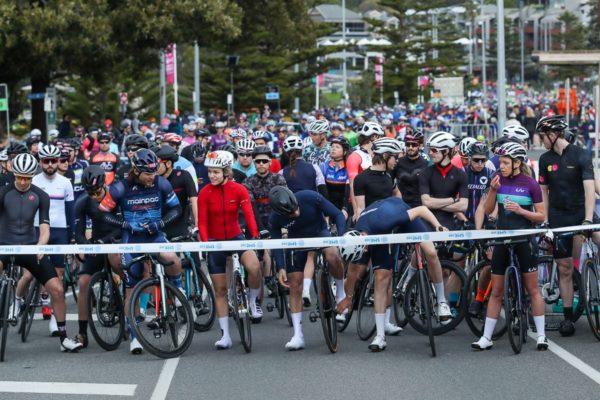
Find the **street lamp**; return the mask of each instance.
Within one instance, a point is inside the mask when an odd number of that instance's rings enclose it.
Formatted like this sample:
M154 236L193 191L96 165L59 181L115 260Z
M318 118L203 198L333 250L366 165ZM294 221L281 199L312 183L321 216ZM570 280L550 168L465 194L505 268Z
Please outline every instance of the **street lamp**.
M234 114L234 88L233 84L234 70L237 65L238 65L239 61L239 56L235 55L226 55L226 64L229 68L230 72L230 92L227 97L228 115L228 127L230 123L231 118Z

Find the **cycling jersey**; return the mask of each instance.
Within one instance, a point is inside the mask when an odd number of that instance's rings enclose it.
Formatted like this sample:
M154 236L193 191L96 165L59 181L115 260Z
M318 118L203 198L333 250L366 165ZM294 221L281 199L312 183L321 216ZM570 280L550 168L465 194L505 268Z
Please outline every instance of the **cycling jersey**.
M317 187L325 184L324 178L322 173L318 167L301 159L296 160L295 172L295 176L291 176L291 166L289 165L282 170L282 174L285 179L290 190L294 193L303 190L308 190L317 191Z
M376 171L371 168L369 168L358 175L353 183L354 189L354 196L365 196L365 207L367 207L376 201L384 199L392 196L395 188L394 180L387 171Z
M300 215L296 218L292 218L272 212L269 219L271 238L278 239L282 237L281 229L287 229L288 234L288 238L323 237L330 237L325 218L327 216L336 224L338 236L344 235L346 222L342 212L338 209L329 201L319 193L308 190L304 190L296 193L295 195L299 205ZM273 250L277 268L280 269L284 267L284 258L282 249Z
M108 243L114 239L120 238L121 234L120 230L106 221L106 213L99 210L99 203L84 193L76 202L75 208L76 220L75 238L78 244L86 244L91 242L95 242L99 240L104 243ZM91 218L92 224L91 240L86 239L86 220Z
M227 143L227 141L226 137L222 134L221 135L213 134L210 142L212 151L218 150Z
M50 218L49 214L50 206L50 198L48 194L40 188L32 184L26 192L21 192L13 185L0 187L0 233L0 243L10 245L25 245L36 244L37 240L34 223L38 225L45 224L50 224Z
M336 166L336 162L332 160L322 163L320 167L324 177L327 187L328 199L339 209L344 207L345 200L347 193L348 183L349 185L348 173L344 161L341 161L339 167Z
M15 179L15 175L11 172L5 172L4 174L0 175L0 187L14 185Z
M466 175L467 173L467 180L468 196L469 200L467 210L464 215L473 223L475 214L480 202L480 201L490 182L495 172L485 167L480 172L476 172L471 168L467 168Z
M115 180L117 181L122 180L127 178L131 169L132 168L130 163L128 161L127 163L120 166L117 170L115 174Z
M419 188L419 177L422 170L428 166L428 161L421 157L417 157L416 159L410 159L407 155L398 159L394 172L398 187L401 192L403 200L412 207L421 206L421 194Z
M358 174L372 165L372 158L368 151L361 147L352 152L348 157L346 161L346 165L348 172L349 180L355 179Z
M245 218L247 228L250 231L251 237L258 237L258 230L251 203L249 194L245 187L239 184L229 180L225 184L217 186L211 185L205 186L200 192L198 196L198 227L201 241L233 239L242 233L239 221L238 213L241 207Z
M315 165L319 165L329 159L330 147L330 143L326 141L326 144L322 147L318 146L313 143L306 147L303 151L303 159L310 163Z
M118 167L119 161L119 157L115 154L111 152L104 153L100 152L94 155L93 155L90 161L91 165L99 165L105 171L106 179L106 185L111 185L115 178L115 173Z
M276 186L287 186L285 179L280 174L269 173L264 176L261 176L257 174L251 176L246 179L243 184L247 189L251 196L259 214L260 226L265 228L268 227L268 222L271 209L269 201L269 191Z
M419 188L421 196L427 194L433 198L468 198L467 179L465 172L450 164L446 167L441 167L437 165L430 166L423 169L419 178ZM441 224L451 229L454 227L454 213L435 208L432 212Z
M185 170L191 175L193 182L197 184L198 179L196 175L196 171L194 167L191 162L186 159L182 157L179 157L177 161L173 164L173 169L176 170Z
M238 159L233 165L232 168L236 170L238 170L242 172L248 177L252 176L252 175L256 174L256 169L253 162L252 161L249 167L243 167L240 163Z
M496 198L498 205L498 216L497 221L498 225L498 229L525 229L530 228L534 225L531 221L504 208L504 203L507 199L518 204L523 208L528 210L533 211L533 205L543 201L540 187L536 181L531 177L521 173L511 178L506 178L500 175L500 187L497 191Z
M180 216L167 226L165 226L164 232L167 238L171 238L186 235L188 232L190 212L190 198L198 196L196 185L187 171L183 170L172 170L167 179L171 185L175 194L177 195L182 211Z
M204 164L205 163L198 163L194 162L192 163L195 169L197 178L198 179L197 184L197 188L198 192L208 184L209 184L208 169Z
M356 147L358 144L358 135L356 132L352 131L345 131L343 134L343 135L347 140L348 141L351 148Z
M67 228L74 229L74 192L70 181L62 175L56 173L49 178L43 173L33 176L32 184L38 187L48 194L50 198L50 208L49 215L51 228ZM35 223L35 226L39 226L39 223Z
M87 161L78 159L73 163L69 165L69 170L73 172L74 177L72 183L75 201L85 192L81 179L84 169L90 165Z
M365 209L359 217L355 225L354 229L372 235L387 234L395 232L402 233L425 232L427 230L420 219L416 219L411 222L407 212L411 208L403 199L396 197L389 197L389 198L375 202Z

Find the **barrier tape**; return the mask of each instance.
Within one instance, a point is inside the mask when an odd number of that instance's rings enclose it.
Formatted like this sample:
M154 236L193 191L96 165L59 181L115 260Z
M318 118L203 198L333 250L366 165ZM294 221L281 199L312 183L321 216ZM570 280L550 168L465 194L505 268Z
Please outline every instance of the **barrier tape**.
M118 244L48 245L6 245L0 246L0 255L33 254L91 254L136 253L181 252L198 252L278 249L319 248L334 246L391 244L400 243L415 243L425 241L433 241L438 242L505 238L536 234L549 231L549 229L523 229L519 230L467 230L440 232L429 232L402 234L393 234L345 237L311 238L255 240L169 243L141 243L137 244L129 243ZM589 230L600 230L600 224L594 225L574 226L552 229L553 233Z

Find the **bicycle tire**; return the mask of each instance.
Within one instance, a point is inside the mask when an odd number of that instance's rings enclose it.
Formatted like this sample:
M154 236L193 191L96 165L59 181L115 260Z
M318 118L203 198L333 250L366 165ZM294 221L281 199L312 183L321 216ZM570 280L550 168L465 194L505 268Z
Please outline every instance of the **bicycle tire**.
M107 351L112 351L118 348L124 337L125 325L125 320L123 302L118 288L112 280L112 275L106 271L102 270L95 273L90 280L86 295L87 305L87 319L92 335L100 347ZM113 333L110 335L106 334L109 332Z
M279 301L282 305L289 327L293 326L292 318L291 317L291 311L289 305L289 298L284 287L278 283L277 282L277 286L279 294Z
M398 270L393 273L393 279L392 288L393 292L392 301L392 307L394 314L395 321L397 326L404 328L408 323L408 319L405 314L403 305L404 303L404 294L401 286L404 284L401 280L404 276L408 267L410 258L408 260L406 259L401 262Z
M5 355L7 339L9 324L8 317L10 302L10 289L11 285L7 281L3 281L0 290L0 309L1 313L0 316L0 320L2 324L1 340L0 349L0 361L3 362L5 361Z
M196 280L192 278L193 286L193 295L190 300L193 305L193 310L195 315L194 324L194 328L196 331L203 332L210 330L212 327L216 318L215 297L214 288L202 270L197 265L194 272L197 274L199 285L205 289L195 287ZM208 313L201 314L205 307L208 308ZM206 293L206 297L202 298L202 294ZM200 298L197 297L196 293L200 293ZM202 320L198 319L201 315L203 316Z
M188 349L192 342L195 329L193 325L193 313L184 293L165 278L164 285L167 297L166 301L167 305L166 316L160 316L166 312L162 309L162 299L156 300L155 312L154 316L160 318L158 330L141 323L153 318L148 307L145 321L137 322L131 318L136 314L139 302L140 295L149 289L153 293L160 293L160 283L158 277L152 277L143 280L136 285L131 296L129 306L129 322L137 338L145 350L162 359L178 357ZM156 344L156 340L162 340L165 335L167 350L159 348ZM178 322L185 331L181 338L180 331L176 331ZM176 299L181 303L181 307L175 307ZM152 342L146 337L149 332L153 338Z
M376 330L374 304L374 279L372 271L369 271L367 276L363 280L365 281L360 292L359 297L357 315L357 334L361 340L365 341L371 338L375 333Z
M515 267L509 267L506 271L504 281L504 309L507 322L507 332L510 344L515 354L519 354L521 352L523 343L523 333L524 327L522 321L522 314L521 305L519 299L519 289L517 282L518 278L516 273L519 273Z
M250 317L250 313L247 295L241 275L239 271L234 271L233 276L233 286L232 293L234 297L234 315L237 315L237 318L234 318L240 335L240 339L246 353L250 353L252 346L251 324ZM242 315L238 310L243 310ZM241 295L237 297L237 293L241 293Z
M572 278L573 276L573 281L574 287L573 294L578 293L581 298L582 279L581 274L578 270L574 268ZM573 323L577 322L582 315L585 309L585 306L579 298L578 306L573 308Z
M424 316L426 327L427 334L429 339L429 344L431 349L432 357L436 357L436 353L435 338L433 330L432 321L434 317L433 312L433 300L431 295L429 282L426 271L422 269L417 272L419 283L419 287L420 299L423 309Z
M335 302L334 296L332 290L328 272L322 266L318 269L317 278L319 282L319 291L317 295L317 303L322 327L326 344L331 353L336 353L338 347L337 328Z
M35 313L36 308L39 303L40 291L40 284L37 279L33 278L28 291L27 296L25 300L25 306L21 318L19 329L19 334L20 332L22 343L26 342L32 325Z
M66 295L70 287L73 295L74 301L76 303L78 302L77 281L77 275L75 271L76 267L74 263L69 263L66 255L65 258L65 265L62 282L63 286L63 290Z
M472 301L477 291L480 276L483 268L490 265L490 262L486 260L482 260L472 270L467 277L467 282L464 295L466 304L471 304ZM465 313L465 319L472 333L478 338L483 335L483 331L489 298L485 298L482 309L478 316L473 316L468 313ZM494 332L492 336L492 340L496 340L503 336L506 332L506 319L501 316L499 316Z
M354 310L358 308L358 301L363 284L364 286L365 279L358 282L354 291L352 299L351 306L345 316L344 322L338 322L338 332L344 332L348 326L354 313Z
M596 339L600 340L600 286L598 278L598 272L597 267L594 261L590 259L586 259L582 268L582 285L580 291L580 301L583 301L588 322L591 330Z

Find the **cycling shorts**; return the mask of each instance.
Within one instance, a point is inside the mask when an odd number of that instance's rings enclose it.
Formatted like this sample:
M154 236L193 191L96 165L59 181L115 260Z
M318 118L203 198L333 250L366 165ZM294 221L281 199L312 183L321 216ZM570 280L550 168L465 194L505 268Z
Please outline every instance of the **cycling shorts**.
M143 254L131 254L127 253L121 255L124 272L126 277L125 284L127 288L133 288L138 282L142 280L144 272L144 263L137 262L127 266L131 260L142 255ZM128 231L123 231L122 238L122 243L164 243L168 242L162 231L154 235L145 234L137 235L131 235Z
M50 258L46 254L39 262L36 255L21 254L19 255L14 255L15 259L13 263L27 269L43 286L52 278L57 278L57 274L52 264ZM0 255L0 260L4 266L8 265L10 262L11 255L6 254L4 255Z
M79 274L92 275L97 272L102 270L105 264L105 260L106 258L104 254L86 254L85 259L81 266Z
M514 247L514 252L516 256L518 267L522 273L537 272L537 257L538 251L537 242L533 236L528 242L516 244ZM495 245L493 251L491 266L492 274L497 275L504 275L506 270L511 265L509 247L505 245Z
M386 270L392 270L395 266L396 261L398 257L400 245L398 244L384 244L380 245L370 245L366 251L363 254L361 258L356 264L369 265L370 261L373 270L381 269Z
M241 258L244 253L252 250L241 250L237 251L224 251L208 252L208 268L209 274L226 274L226 263L227 257L237 253L241 260ZM229 240L246 240L244 234L241 234Z
M298 250L288 250L285 252L286 260L286 272L289 273L299 272L303 272L308 259L308 255L309 251L300 249ZM318 234L317 237L330 237L331 235L328 230L324 230Z
M47 245L64 245L69 244L68 233L66 228L50 228L50 237ZM53 254L49 255L51 263L55 268L65 268L65 254ZM36 235L39 239L39 228L36 227Z
M585 209L580 209L575 211L570 212L550 210L548 214L550 227L555 228L580 225L585 217ZM555 259L562 259L572 257L573 241L574 235L569 235L567 236L558 236L555 238L555 242L553 255ZM593 214L593 223L596 224L600 223L600 219L596 213Z

